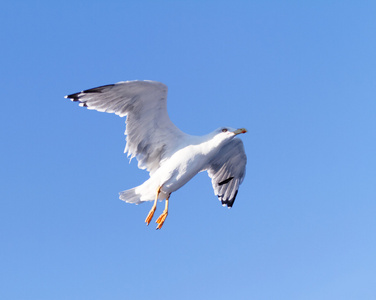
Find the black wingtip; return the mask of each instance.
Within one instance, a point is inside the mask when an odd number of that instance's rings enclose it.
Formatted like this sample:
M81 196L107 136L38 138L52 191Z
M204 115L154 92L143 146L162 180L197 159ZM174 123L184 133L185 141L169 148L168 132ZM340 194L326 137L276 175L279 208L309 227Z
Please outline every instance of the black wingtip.
M221 202L223 206L228 206L226 207L231 208L233 205L235 200L238 193L238 190L236 190L236 191L233 198L231 199L227 199L225 200L221 199L224 196L222 195L218 195L218 197L221 201Z
M85 90L81 93L102 93L102 91L108 87L111 87L115 85L116 84L108 84L110 85L105 85L94 88L88 89L89 90Z
M76 94L71 94L64 97L64 98L71 99L73 101L80 101L78 100L79 98L79 94L81 93L74 93Z
M80 92L68 95L63 98L67 98L70 99L73 101L80 101L79 99L86 93L102 93L107 87L111 87L115 85L116 84L108 84L110 85L105 85L90 89ZM83 105L86 107L87 107L87 105Z

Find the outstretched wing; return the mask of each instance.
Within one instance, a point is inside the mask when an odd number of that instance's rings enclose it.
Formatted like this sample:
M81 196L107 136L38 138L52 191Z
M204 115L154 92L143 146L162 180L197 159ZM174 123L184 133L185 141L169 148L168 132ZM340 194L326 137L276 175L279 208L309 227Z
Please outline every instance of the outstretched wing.
M212 184L215 195L217 195L223 206L232 207L238 191L239 186L242 182L245 176L245 169L247 158L244 149L243 143L239 138L234 138L233 140L224 146L210 163L209 169L207 169L209 177L212 179Z
M66 96L73 101L78 101L80 106L87 107L88 109L117 114L121 117L127 116L126 123L126 146L124 152L128 152L128 156L137 158L139 168L146 169L152 173L158 168L162 159L171 155L179 142L187 136L172 123L167 112L167 86L159 82L151 81L127 81L114 84L102 86Z

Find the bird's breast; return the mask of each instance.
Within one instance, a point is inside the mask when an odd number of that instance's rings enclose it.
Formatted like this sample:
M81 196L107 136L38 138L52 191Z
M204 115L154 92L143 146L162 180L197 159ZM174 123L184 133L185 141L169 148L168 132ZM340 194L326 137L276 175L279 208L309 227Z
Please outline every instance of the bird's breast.
M210 155L205 155L193 147L187 147L178 151L162 164L159 170L152 176L159 176L160 180L160 184L162 187L162 191L168 194L173 192L177 190L187 183L191 179L198 173L202 171L207 165L208 159L210 159Z

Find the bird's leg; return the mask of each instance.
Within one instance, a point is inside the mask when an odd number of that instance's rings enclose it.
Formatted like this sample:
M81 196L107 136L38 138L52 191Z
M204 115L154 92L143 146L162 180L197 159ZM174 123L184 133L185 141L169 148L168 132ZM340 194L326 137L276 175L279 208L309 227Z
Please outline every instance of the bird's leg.
M171 195L167 196L165 204L165 208L163 212L158 218L156 221L157 224L158 222L158 225L156 229L161 229L163 225L168 214L168 210L169 196Z
M156 209L157 203L158 198L160 193L161 187L159 186L157 190L156 197L153 205L150 211L149 212L148 216L146 217L145 222L148 226L151 221L153 217L154 213Z

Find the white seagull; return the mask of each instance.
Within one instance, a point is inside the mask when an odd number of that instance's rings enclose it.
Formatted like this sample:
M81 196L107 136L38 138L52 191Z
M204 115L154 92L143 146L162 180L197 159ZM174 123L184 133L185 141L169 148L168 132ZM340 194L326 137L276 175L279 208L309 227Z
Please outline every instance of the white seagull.
M82 107L103 112L114 113L122 117L126 116L126 145L125 150L131 158L136 157L139 169L146 169L149 173L150 178L141 185L131 189L120 192L120 199L126 202L138 204L147 201L155 201L145 221L148 226L155 212L158 199L165 200L165 209L156 221L158 230L162 227L168 214L168 206L171 193L182 187L199 172L206 171L211 179L215 195L217 195L223 206L232 207L236 197L238 189L244 178L247 159L242 141L235 137L239 134L248 132L244 128L236 129L228 127L223 127L203 136L194 136L184 133L173 124L167 113L167 86L159 82L153 81L140 81L128 81L102 86L65 96L73 101L77 101Z

